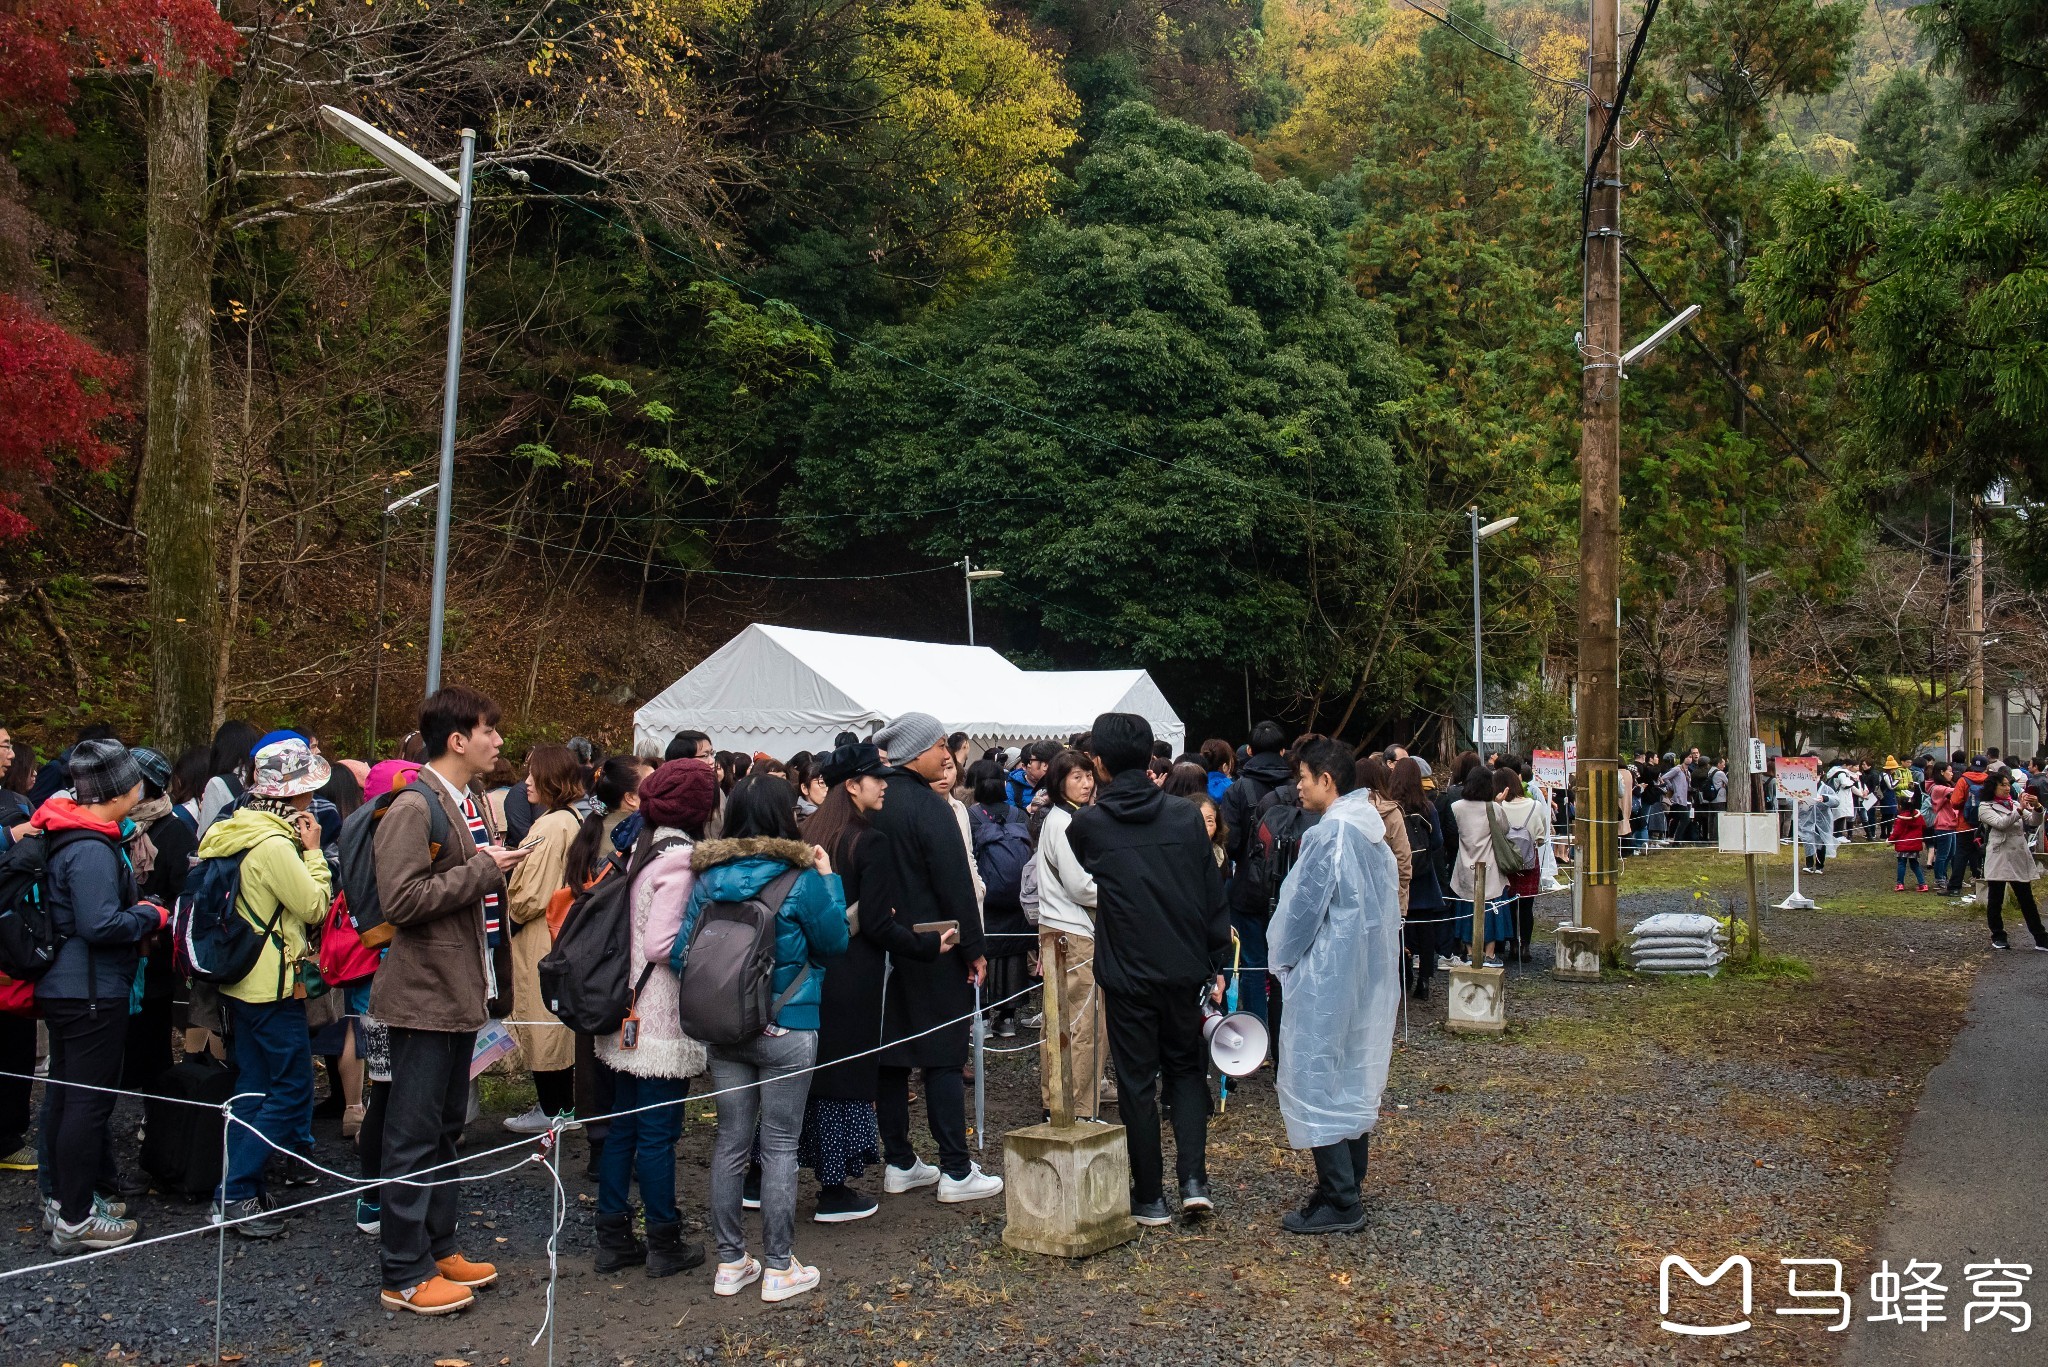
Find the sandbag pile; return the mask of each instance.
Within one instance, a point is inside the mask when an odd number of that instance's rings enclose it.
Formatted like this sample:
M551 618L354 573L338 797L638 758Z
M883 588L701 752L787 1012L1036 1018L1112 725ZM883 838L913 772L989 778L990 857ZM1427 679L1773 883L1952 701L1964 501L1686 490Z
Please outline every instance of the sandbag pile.
M1641 921L1633 928L1629 944L1630 965L1635 971L1650 973L1713 975L1726 957L1726 937L1715 917L1691 913L1661 913Z

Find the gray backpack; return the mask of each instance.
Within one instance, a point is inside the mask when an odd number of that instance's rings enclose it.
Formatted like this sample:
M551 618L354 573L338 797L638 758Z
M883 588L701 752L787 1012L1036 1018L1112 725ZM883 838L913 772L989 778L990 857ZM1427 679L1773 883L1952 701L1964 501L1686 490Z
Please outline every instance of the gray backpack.
M775 878L747 900L709 902L702 910L687 944L679 938L669 959L679 976L680 1022L684 1035L709 1045L736 1045L761 1035L810 975L808 962L780 995L771 993L772 976L776 964L777 915L803 871L793 869Z

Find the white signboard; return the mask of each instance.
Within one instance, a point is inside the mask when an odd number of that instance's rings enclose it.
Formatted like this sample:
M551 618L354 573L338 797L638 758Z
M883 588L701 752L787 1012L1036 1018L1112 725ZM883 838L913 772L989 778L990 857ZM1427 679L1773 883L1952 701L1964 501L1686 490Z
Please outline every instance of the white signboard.
M1779 796L1782 800L1809 802L1817 799L1819 788L1818 757L1801 757L1781 756L1776 763Z
M1718 850L1723 853L1775 855L1778 849L1778 815L1774 813L1723 813L1718 824Z
M1575 773L1577 761L1577 740L1576 735L1567 735L1563 741L1566 773L1568 781L1571 775Z
M1509 716L1484 716L1483 734L1476 722L1474 740L1479 743L1505 745L1509 743Z
M1768 758L1765 744L1760 739L1753 737L1748 740L1749 750L1749 773L1762 774L1768 771Z
M1565 752L1561 751L1535 750L1531 756L1532 779L1536 785L1550 789L1563 789L1568 783Z

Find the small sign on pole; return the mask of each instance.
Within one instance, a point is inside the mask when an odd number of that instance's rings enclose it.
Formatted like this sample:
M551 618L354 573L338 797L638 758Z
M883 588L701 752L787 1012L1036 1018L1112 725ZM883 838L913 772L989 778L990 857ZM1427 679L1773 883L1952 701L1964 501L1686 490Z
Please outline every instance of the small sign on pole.
M1509 717L1488 715L1483 718L1483 727L1476 721L1474 727L1474 739L1477 743L1504 745L1509 744Z
M1566 773L1568 778L1575 773L1577 761L1577 735L1567 735L1563 740Z
M1768 771L1768 760L1766 746L1760 738L1751 737L1748 742L1749 748L1749 772L1759 775Z
M1552 790L1561 789L1568 784L1568 776L1565 751L1534 750L1531 756L1531 776L1536 785Z
M1812 802L1819 797L1819 761L1817 757L1780 756L1776 762L1778 793L1781 799Z

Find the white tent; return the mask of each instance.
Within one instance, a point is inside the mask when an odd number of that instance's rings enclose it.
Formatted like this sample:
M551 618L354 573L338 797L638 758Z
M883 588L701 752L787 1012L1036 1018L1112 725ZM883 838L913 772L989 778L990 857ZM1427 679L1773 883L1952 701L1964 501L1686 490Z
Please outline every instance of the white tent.
M1104 711L1132 711L1148 717L1156 736L1180 750L1186 728L1145 671L1022 671L992 649L849 635L752 624L635 713L635 747L661 749L682 729L703 730L720 749L766 752L778 756L829 749L836 733L851 730L865 737L895 716L912 711L930 712L951 730L967 731L977 749L1066 736L1085 729Z

